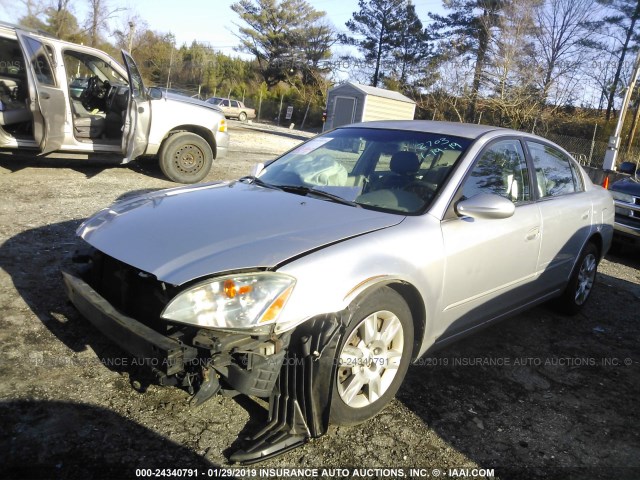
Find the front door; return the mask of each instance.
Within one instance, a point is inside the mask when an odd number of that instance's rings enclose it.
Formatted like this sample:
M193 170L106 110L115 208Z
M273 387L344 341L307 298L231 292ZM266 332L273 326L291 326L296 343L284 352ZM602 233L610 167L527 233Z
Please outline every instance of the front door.
M533 201L528 170L522 145L518 139L498 140L487 147L479 156L462 186L462 199L469 198L481 193L488 193L502 196L514 202L516 211L512 217L500 219L491 219L460 217L442 221L443 240L446 250L446 261L441 304L443 325L448 327L446 331L437 332L437 337L441 339L459 333L510 311L523 303L523 298L536 298L535 280L537 263L541 240L541 221L539 209Z
M18 30L17 35L26 61L29 65L28 71L29 95L29 105L33 118L34 138L38 144L41 151L44 154L60 149L64 140L64 130L66 119L66 103L62 85L66 88L66 78L56 78L55 72L57 63L55 51L52 47L41 40Z
M151 104L149 100L140 74L135 62L127 52L122 51L123 59L127 70L129 85L129 95L128 106L124 125L122 141L122 150L125 157L122 163L128 163L144 153L147 147L149 130L151 119Z

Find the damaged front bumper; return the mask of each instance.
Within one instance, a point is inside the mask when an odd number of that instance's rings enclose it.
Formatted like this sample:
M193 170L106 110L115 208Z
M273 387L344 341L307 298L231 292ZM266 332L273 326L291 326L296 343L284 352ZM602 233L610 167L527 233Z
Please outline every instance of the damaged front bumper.
M238 394L261 397L268 397L272 392L282 364L290 335L282 335L277 338L232 334L185 326L169 328L166 335L119 311L79 275L66 271L62 273L67 296L83 316L107 337L137 359L139 364L147 365L156 376L160 384L184 387L194 396L192 402L197 405L219 392L231 396Z
M106 336L126 351L150 367L158 369L167 375L173 375L185 372L185 362L193 362L197 357L197 349L183 344L176 340L163 335L149 327L117 311L111 304L80 278L68 272L62 272L67 296L81 314Z
M325 433L328 427L332 385L335 380L335 360L337 345L341 338L343 321L339 315L325 316L308 321L291 332L275 337L254 337L189 327L170 329L168 334L164 334L119 311L79 275L63 270L64 285L69 298L82 315L107 337L152 370L158 378L160 384L186 388L193 396L191 405L198 405L219 393L231 396L238 394L269 398L269 417L266 426L230 456L231 461L249 464L283 453Z

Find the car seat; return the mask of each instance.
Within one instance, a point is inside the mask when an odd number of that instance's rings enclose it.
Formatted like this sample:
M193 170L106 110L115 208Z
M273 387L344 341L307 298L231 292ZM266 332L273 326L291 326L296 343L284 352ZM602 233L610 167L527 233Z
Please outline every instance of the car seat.
M74 131L76 137L81 138L88 138L92 139L102 137L105 129L105 114L95 114L87 111L80 101L75 99L71 101L73 117Z

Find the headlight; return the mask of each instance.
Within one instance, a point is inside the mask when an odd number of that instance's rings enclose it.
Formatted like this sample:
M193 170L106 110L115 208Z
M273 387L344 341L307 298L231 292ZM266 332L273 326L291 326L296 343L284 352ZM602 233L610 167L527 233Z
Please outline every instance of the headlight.
M630 194L619 192L612 190L610 190L611 193L614 199L622 202L629 203L634 203L634 197Z
M253 329L274 323L285 305L295 285L295 279L287 275L276 273L254 273L223 276L199 284L177 295L166 307L160 316L165 319L200 327L224 329Z

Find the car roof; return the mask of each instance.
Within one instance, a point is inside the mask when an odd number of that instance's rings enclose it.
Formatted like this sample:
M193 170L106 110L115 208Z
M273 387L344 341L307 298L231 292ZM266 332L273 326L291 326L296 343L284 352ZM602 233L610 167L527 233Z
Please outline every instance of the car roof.
M342 126L338 128L363 128L380 129L403 130L449 135L472 139L475 139L489 132L496 131L500 131L506 134L523 135L526 133L504 128L486 125L469 124L453 122L434 121L422 120L394 120L392 121L376 121L364 122Z

